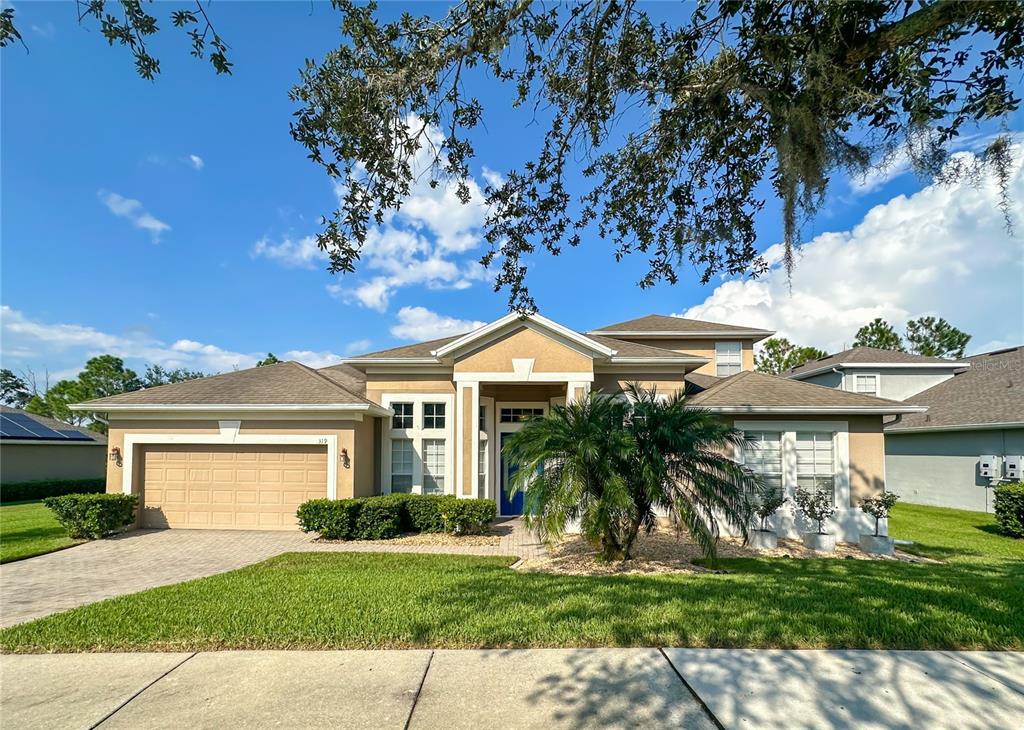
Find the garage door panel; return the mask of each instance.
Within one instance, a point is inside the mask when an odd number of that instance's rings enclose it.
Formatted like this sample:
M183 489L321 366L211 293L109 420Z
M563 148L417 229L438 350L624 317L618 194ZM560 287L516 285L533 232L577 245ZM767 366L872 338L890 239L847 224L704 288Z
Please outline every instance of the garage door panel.
M326 497L327 465L326 447L291 445L204 446L180 444L147 446L143 451L143 525L151 527L173 527L235 529L295 529L295 511L298 505L307 500Z

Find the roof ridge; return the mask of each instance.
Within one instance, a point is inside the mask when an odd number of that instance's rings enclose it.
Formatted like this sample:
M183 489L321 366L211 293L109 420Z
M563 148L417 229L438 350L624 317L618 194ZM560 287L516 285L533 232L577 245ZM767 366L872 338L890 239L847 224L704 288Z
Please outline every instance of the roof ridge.
M364 402L371 403L365 397L349 390L333 379L313 368L297 361L285 361L290 364L298 366L300 369L316 378L325 382L340 390L347 395L363 400Z

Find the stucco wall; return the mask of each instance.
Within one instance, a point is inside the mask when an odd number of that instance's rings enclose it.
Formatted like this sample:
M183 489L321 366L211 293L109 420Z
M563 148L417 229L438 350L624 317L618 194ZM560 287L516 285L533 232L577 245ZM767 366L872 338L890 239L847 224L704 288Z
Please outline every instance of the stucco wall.
M514 372L513 359L533 358L533 372L545 372L562 373L566 372L593 373L592 358L547 336L528 327L522 327L498 338L456 360L454 372L496 372L509 373Z
M716 375L715 357L715 341L741 342L742 354L742 370L754 370L754 340L748 339L723 337L711 339L661 339L621 337L616 338L631 341L679 352L709 358L709 362L697 368L694 372L711 375Z
M844 378L842 372L829 371L803 379L801 382L806 382L812 384L838 389L844 389Z
M989 480L978 475L978 457L983 454L1008 455L1024 455L1024 429L1005 429L999 430L913 433L901 434L891 431L886 434L886 466L889 489L900 495L906 502L988 512L993 512L993 493Z
M385 393L434 393L455 394L455 386L450 376L446 377L436 374L414 374L410 373L380 374L367 374L366 396L368 400L378 404L382 403L381 396Z
M679 390L685 389L684 373L678 373L647 373L632 375L625 373L596 373L593 386L606 394L614 394L622 391L629 382L636 382L646 388L656 388L659 393L669 394Z
M51 479L79 479L102 478L106 470L105 464L107 451L105 444L80 445L31 445L6 442L0 445L0 482L7 483Z
M879 373L879 396L885 398L896 400L912 399L912 396L953 377L953 369L943 370L904 368L883 369L859 368L850 368L846 370L845 389L853 391L855 387L854 375L858 373Z

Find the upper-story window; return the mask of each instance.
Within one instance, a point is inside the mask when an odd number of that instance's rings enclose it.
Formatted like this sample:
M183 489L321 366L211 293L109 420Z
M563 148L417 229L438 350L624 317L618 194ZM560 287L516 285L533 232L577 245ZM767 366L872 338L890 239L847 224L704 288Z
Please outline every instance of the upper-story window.
M399 403L392 403L391 407L394 412L392 419L392 429L409 429L413 428L413 403L405 402Z
M874 374L858 374L854 376L854 391L858 393L873 396L878 396L878 376Z
M423 429L441 429L445 428L445 403L424 403L423 408Z
M742 346L740 342L716 342L715 351L716 373L717 377L725 377L739 373L742 368Z

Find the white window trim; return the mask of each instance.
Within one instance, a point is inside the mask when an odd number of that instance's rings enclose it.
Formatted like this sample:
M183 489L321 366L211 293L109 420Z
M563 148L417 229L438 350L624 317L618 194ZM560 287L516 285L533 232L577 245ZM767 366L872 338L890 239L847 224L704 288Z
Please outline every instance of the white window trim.
M384 408L389 408L392 402L413 402L413 429L391 429L391 419L387 420L382 436L381 470L380 477L381 493L391 494L391 441L396 438L412 440L414 453L412 486L410 491L415 494L423 494L423 475L424 469L422 443L423 439L441 439L445 441L445 494L454 494L457 487L453 478L455 474L455 395L448 393L420 393L396 392L382 394L381 403ZM423 407L425 403L445 403L445 429L422 429L423 417Z
M734 427L743 431L780 431L781 435L783 488L786 496L791 497L797 484L796 445L796 431L829 432L833 433L833 455L835 471L835 506L839 512L848 512L859 509L850 505L849 427L847 421L748 421L736 420ZM742 463L742 449L737 459Z
M715 373L716 377L724 377L718 375L718 369L720 364L738 364L739 369L737 372L743 372L743 345L742 341L726 340L715 341ZM739 362L737 363L721 363L719 347L723 345L737 345L739 348L738 352ZM731 351L729 354L732 355Z
M334 434L244 434L240 434L241 421L218 421L220 434L178 434L126 433L123 438L122 493L133 494L133 466L135 446L157 444L213 445L312 445L325 446L327 450L327 499L337 499L338 436Z
M491 476L495 473L492 465L497 441L492 435L495 431L496 415L495 401L493 397L479 396L478 406L486 407L485 429L479 432L479 441L487 444L485 453L484 474L484 487L481 493L476 496L480 498L487 498L492 496L494 492L494 483ZM476 467L479 471L479 463Z
M851 392L857 393L856 384L858 377L869 377L874 379L875 387L875 397L882 397L881 392L881 380L880 373L876 372L858 372L854 371L846 374L844 378L847 386L846 389Z

